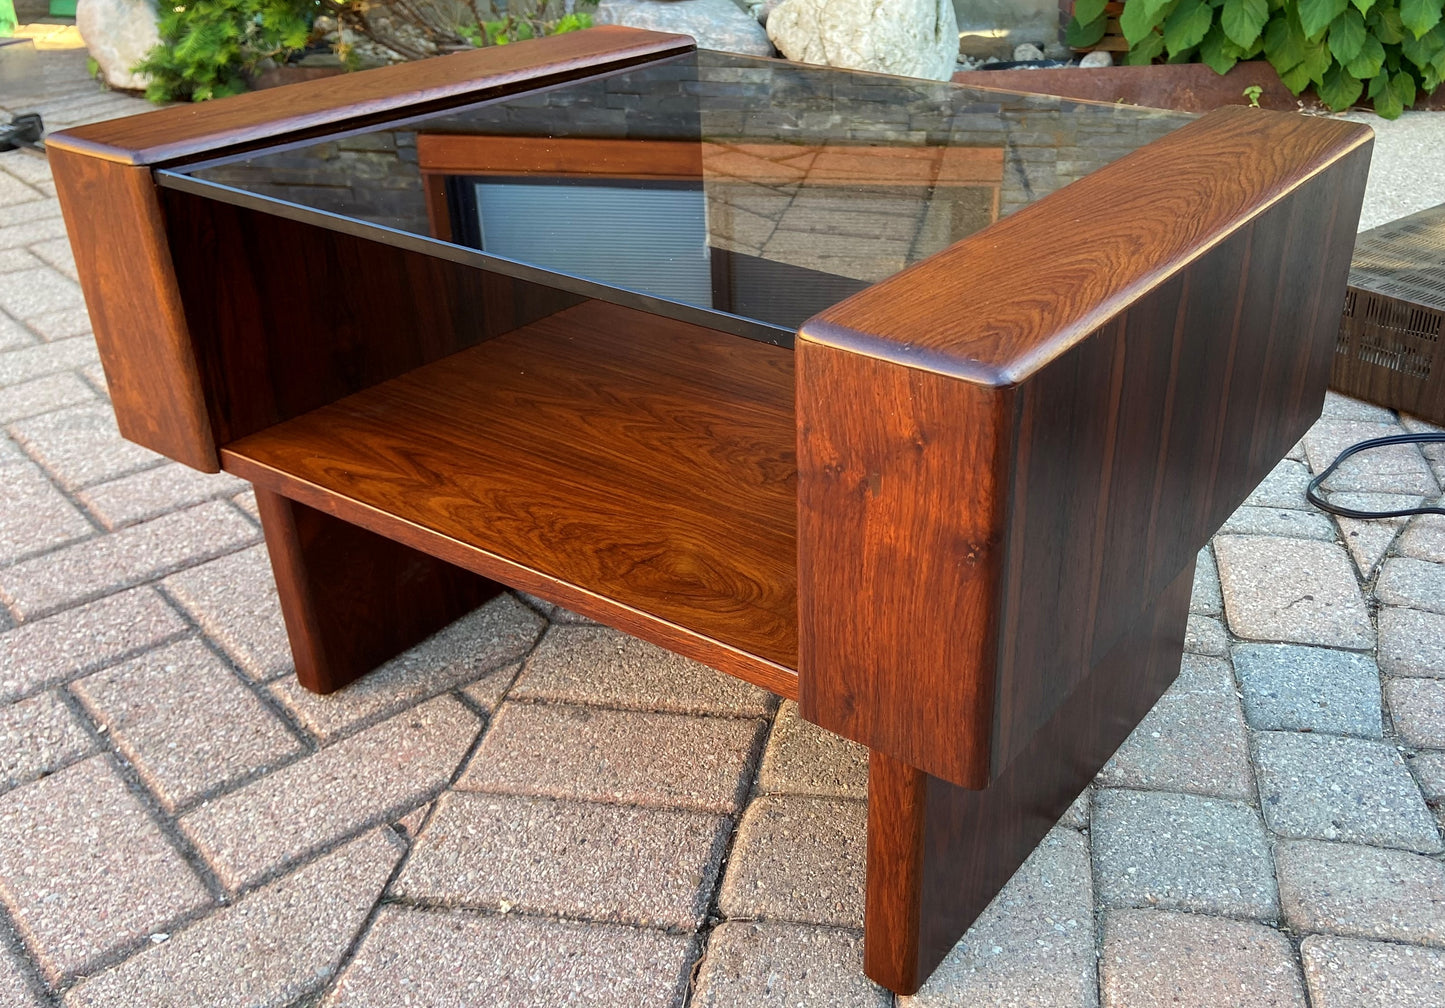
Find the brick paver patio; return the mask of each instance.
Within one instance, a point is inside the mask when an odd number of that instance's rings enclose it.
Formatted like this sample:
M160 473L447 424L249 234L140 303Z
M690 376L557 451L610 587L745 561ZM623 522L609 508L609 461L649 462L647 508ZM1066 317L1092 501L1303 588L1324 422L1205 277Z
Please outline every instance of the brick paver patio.
M233 478L200 476L118 439L46 163L36 152L0 153L0 863L0 1006L319 1005L886 1006L896 999L863 979L860 965L866 766L858 747L817 731L765 693L526 597L504 595L351 688L320 699L295 686L251 498ZM1202 555L1182 676L918 995L899 1005L1086 1007L1445 1005L1445 518L1353 523L1310 511L1302 485L1343 444L1424 424L1332 395L1324 417ZM62 28L31 28L47 45L27 94L0 94L0 111L42 111L50 128L143 110L136 98L98 92ZM1407 449L1348 471L1342 484L1369 501L1439 499L1445 451ZM1389 146L1445 136L1411 118L1382 136L1371 198L1395 217L1403 189L1422 204L1445 202L1445 188Z

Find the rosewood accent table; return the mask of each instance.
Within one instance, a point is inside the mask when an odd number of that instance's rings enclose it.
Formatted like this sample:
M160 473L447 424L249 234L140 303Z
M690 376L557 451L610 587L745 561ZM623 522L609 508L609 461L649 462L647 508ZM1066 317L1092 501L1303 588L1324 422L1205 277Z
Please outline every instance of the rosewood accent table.
M799 701L804 717L870 747L865 968L893 991L913 992L1172 681L1179 666L1196 551L1320 413L1372 141L1361 125L1239 108L1191 117L698 52L689 38L608 27L77 128L50 138L49 150L120 426L129 438L204 471L227 470L253 481L300 679L313 691L335 690L477 604L501 583L523 589Z

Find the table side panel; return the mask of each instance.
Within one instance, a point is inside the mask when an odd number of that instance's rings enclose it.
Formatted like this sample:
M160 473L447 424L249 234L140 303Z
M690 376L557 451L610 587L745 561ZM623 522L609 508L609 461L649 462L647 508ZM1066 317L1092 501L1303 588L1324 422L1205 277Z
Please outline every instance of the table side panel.
M216 444L205 405L204 383L194 358L185 319L181 292L175 280L162 211L149 169L95 159L51 146L49 157L81 284L121 433L128 439L205 472L218 472Z
M908 270L805 323L799 340L800 692L805 717L958 786L982 787L1005 770L1319 414L1371 146L1366 135L1327 122L1316 135L1304 119L1225 116L1205 129L1185 128L1159 142L1165 146L1192 129L1196 143L1224 142L1235 155L1255 146L1237 135L1246 124L1300 148L1271 154L1260 191L1234 192L1241 165L1200 154L1211 174L1137 178L1138 167L1117 163L1095 175L1133 194L1091 233L1076 233L1070 242L1010 222L1051 226L1080 183L933 258L963 271ZM994 336L959 344L925 322ZM986 254L1014 264L1014 276L971 267ZM1158 220L1154 199L1183 216L1175 225ZM885 320L876 298L891 290L894 314ZM941 449L958 455L958 464L926 460ZM1091 291L1105 299L1090 308L1079 301ZM997 325L980 309L1000 305ZM1181 204L1176 190L1198 184Z
M1368 160L1361 151L1304 183L1299 189L1137 300L1110 324L1037 372L1019 388L1018 448L1011 499L992 758L995 776L1014 760L1082 682L1319 415L1337 326L1333 316L1343 290Z
M416 114L485 97L498 97L538 89L691 51L696 47L692 37L616 26L601 26L586 30L363 71L234 96L211 102L173 106L126 118L85 125L54 134L46 142L50 149L65 149L116 162L157 166L274 144L397 116Z

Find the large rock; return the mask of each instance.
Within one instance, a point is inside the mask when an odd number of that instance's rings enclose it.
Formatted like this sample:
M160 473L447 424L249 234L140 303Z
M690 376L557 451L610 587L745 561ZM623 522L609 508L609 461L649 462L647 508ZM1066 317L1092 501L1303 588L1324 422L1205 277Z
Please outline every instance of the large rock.
M692 35L699 47L758 56L774 56L774 50L767 33L757 21L732 0L601 0L593 17L596 24L612 24Z
M796 61L948 81L954 71L958 53L958 26L952 0L891 0L887 4L874 0L783 0L769 15L766 32L785 57Z
M143 90L148 82L147 76L133 73L132 68L160 43L157 27L157 9L155 0L78 0L76 11L76 25L106 84L113 88L127 90Z

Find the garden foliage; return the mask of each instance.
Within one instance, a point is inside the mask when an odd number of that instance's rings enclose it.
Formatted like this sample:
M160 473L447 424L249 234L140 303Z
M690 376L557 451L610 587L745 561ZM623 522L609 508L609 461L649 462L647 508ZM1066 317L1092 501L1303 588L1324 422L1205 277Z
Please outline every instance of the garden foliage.
M1312 86L1323 103L1337 112L1367 97L1381 116L1393 119L1416 100L1419 89L1431 94L1445 79L1445 0L1126 0L1118 22L1129 46L1126 63L1203 62L1222 75L1240 60L1264 57L1295 95ZM1093 45L1105 33L1105 0L1076 0L1069 30L1069 43L1080 49Z
M245 73L266 58L282 59L307 45L317 0L184 0L170 5L161 4L158 26L160 42L135 69L150 76L146 94L151 101L202 100L238 93L246 89Z
M246 90L246 74L268 59L283 62L322 36L312 29L318 15L331 16L345 31L328 43L347 66L355 66L349 38L366 38L402 59L423 59L455 45L498 45L590 27L595 0L300 0L181 0L168 8L163 2L159 25L160 44L135 69L151 77L146 96L154 101L205 100Z

